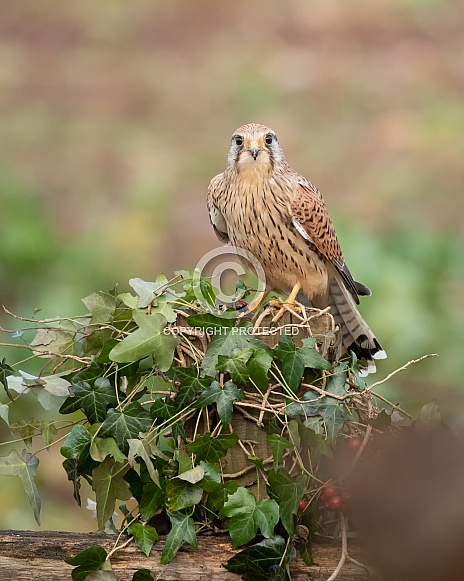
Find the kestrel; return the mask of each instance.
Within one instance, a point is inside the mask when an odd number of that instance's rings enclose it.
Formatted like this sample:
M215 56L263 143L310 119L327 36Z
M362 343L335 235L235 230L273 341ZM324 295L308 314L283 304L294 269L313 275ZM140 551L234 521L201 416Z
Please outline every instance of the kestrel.
M268 127L258 124L246 124L233 133L225 171L213 178L209 186L207 200L211 221L218 237L221 241L246 250L256 257L264 269L268 289L284 294L290 293L286 304L293 304L297 296L303 296L313 306L320 309L328 307L341 331L343 345L348 353L352 351L367 363L362 369L364 374L376 371L374 359L384 359L386 355L373 333L358 311L359 297L372 294L369 288L354 280L344 260L337 236L319 190L291 167L286 160L275 133Z

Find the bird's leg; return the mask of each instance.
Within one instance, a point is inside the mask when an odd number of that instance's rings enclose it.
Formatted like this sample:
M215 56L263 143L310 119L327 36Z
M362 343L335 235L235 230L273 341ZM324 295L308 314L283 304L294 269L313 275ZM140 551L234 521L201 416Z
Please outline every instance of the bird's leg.
M261 305L267 293L267 290L265 289L258 294L248 306L248 311L249 313L253 313L257 312Z
M278 313L273 317L272 322L273 323L277 322L283 315L287 309L284 307L287 306L296 311L298 307L295 307L295 300L302 286L298 283L296 283L287 299L283 304L278 301L270 301L270 306L279 307L280 309Z

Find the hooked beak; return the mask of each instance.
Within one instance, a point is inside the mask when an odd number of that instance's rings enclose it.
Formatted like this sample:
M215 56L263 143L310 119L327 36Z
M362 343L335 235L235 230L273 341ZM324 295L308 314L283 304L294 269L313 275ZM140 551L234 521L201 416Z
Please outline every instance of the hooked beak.
M255 144L254 144L249 147L249 151L252 156L255 161L260 151L260 150L259 146Z

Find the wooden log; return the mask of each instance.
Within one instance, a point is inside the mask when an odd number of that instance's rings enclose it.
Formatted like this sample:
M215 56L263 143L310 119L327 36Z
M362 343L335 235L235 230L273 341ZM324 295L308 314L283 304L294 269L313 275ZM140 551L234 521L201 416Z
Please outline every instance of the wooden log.
M63 561L67 558L72 557L90 546L101 545L109 552L113 547L115 536L98 533L82 533L47 531L8 531L0 531L0 580L5 581L31 581L39 579L50 581L68 581L71 577L72 567ZM228 539L221 536L198 536L198 552L187 546L182 548L172 562L167 565L160 565L160 556L165 544L162 540L154 546L148 558L132 543L118 551L111 557L113 571L118 581L130 581L135 571L142 568L150 569L156 581L238 581L241 577L228 571L221 565L238 552L233 550ZM328 579L337 565L341 551L340 546L329 544L323 544L314 546L314 565L309 567L298 557L290 566L292 581L324 581ZM361 581L369 578L366 571L351 563L346 563L337 578L338 581ZM357 546L350 546L350 555L359 560L363 559L362 551Z

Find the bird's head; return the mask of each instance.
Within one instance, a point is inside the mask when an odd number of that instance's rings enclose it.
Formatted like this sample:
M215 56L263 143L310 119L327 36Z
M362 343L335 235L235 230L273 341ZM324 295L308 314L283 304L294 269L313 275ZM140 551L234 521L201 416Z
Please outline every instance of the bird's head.
M235 131L232 137L228 158L228 163L229 167L233 167L238 173L254 173L258 172L267 175L271 175L275 168L285 160L282 150L278 142L275 132L271 129L263 125L257 124L246 124Z

